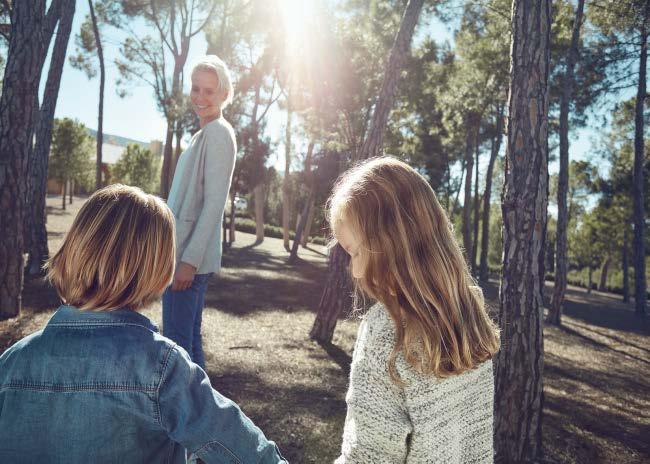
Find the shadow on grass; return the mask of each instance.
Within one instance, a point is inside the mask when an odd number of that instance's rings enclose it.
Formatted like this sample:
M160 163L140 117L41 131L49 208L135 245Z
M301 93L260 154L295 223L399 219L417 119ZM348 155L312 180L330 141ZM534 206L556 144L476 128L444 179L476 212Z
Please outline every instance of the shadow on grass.
M555 389L551 392L545 390L545 426L553 429L561 443L554 443L553 448L557 451L572 445L571 454L582 455L578 462L610 462L602 455L607 451L615 454L617 449L628 450L650 458L650 442L646 439L650 430L646 421L640 420L637 414L646 414L641 404L631 405L630 398L643 398L650 386L636 380L638 372L630 371L624 374L598 370L576 365L556 356L546 354L545 375L554 386L564 390L564 394L559 394ZM612 396L618 399L620 407L603 404L600 408L597 399L584 395L585 385L597 391L595 396ZM603 449L605 442L610 449Z
M328 355L342 370L346 377L349 376L352 357L349 354L337 346L331 343L319 342L318 343Z
M284 258L275 256L268 251L250 248L229 250L223 258L224 272L212 281L206 293L206 307L215 307L224 312L241 316L267 309L278 309L289 312L304 310L316 310L323 287L324 265L320 265L301 259L293 265L287 264Z
M222 394L238 403L246 415L250 417L264 432L269 439L276 441L284 456L291 462L332 462L338 453L345 414L346 406L340 386L324 383L320 386L290 384L291 380L269 383L255 373L229 369L218 373L208 372L213 387ZM307 455L318 453L318 461Z

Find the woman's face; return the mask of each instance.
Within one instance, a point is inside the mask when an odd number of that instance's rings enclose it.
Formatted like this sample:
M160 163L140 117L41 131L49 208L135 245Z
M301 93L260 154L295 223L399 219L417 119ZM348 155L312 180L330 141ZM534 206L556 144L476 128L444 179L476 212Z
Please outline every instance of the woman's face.
M351 258L350 262L351 272L354 278L361 279L364 274L366 266L365 258L363 256L359 239L353 231L348 225L346 221L342 220L337 224L335 236L338 242L350 256Z
M220 92L218 79L215 73L203 70L198 70L193 73L192 78L191 99L194 111L201 120L210 120L220 116L221 112L221 105L225 99L225 95Z

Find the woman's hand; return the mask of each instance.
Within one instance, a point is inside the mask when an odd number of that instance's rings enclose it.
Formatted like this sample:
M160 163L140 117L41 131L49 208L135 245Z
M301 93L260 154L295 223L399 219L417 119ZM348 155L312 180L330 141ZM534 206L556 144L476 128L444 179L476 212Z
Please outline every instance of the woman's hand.
M196 272L196 268L184 262L180 262L177 267L174 276L171 289L173 291L181 291L186 289L191 286Z

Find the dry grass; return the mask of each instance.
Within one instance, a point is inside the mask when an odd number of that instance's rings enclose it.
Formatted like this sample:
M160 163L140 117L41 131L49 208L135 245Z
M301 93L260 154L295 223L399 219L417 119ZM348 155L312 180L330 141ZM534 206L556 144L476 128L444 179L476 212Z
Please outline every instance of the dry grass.
M254 236L239 233L236 245L225 253L223 273L212 281L208 291L203 322L203 338L208 372L215 388L237 401L270 438L276 440L289 461L299 463L330 463L338 454L345 412L345 395L351 356L357 325L356 321L340 321L332 346L322 347L307 338L321 292L326 267L323 247L300 251L302 260L294 266L288 266L281 240L267 238L262 245L252 247ZM606 294L587 295L580 289L570 288L563 328L545 327L545 397L543 433L546 461L566 463L638 463L650 461L650 349L648 345L650 326L647 319L637 319L629 306ZM0 352L21 337L42 327L58 304L55 294L42 283L30 282L25 290L25 309L20 317L0 323ZM57 248L81 202L77 199L68 212L59 211L59 198L48 199L50 216L48 224L51 251ZM144 313L160 324L160 305L154 305ZM492 283L484 288L487 296L495 306L497 287Z

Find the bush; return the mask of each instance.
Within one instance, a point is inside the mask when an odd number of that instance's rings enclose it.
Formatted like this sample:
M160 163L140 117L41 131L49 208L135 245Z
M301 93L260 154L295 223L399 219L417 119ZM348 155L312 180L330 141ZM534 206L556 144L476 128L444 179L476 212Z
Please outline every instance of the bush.
M254 234L256 233L256 225L254 220L243 217L236 217L235 222L235 229L242 232ZM265 237L279 238L283 238L283 231L281 227L265 224L264 227L264 233ZM327 246L328 241L325 237L312 235L310 238L310 242L320 245ZM295 236L294 231L290 231L289 234L291 240L293 240ZM226 221L226 225L228 228L230 224L229 217Z

